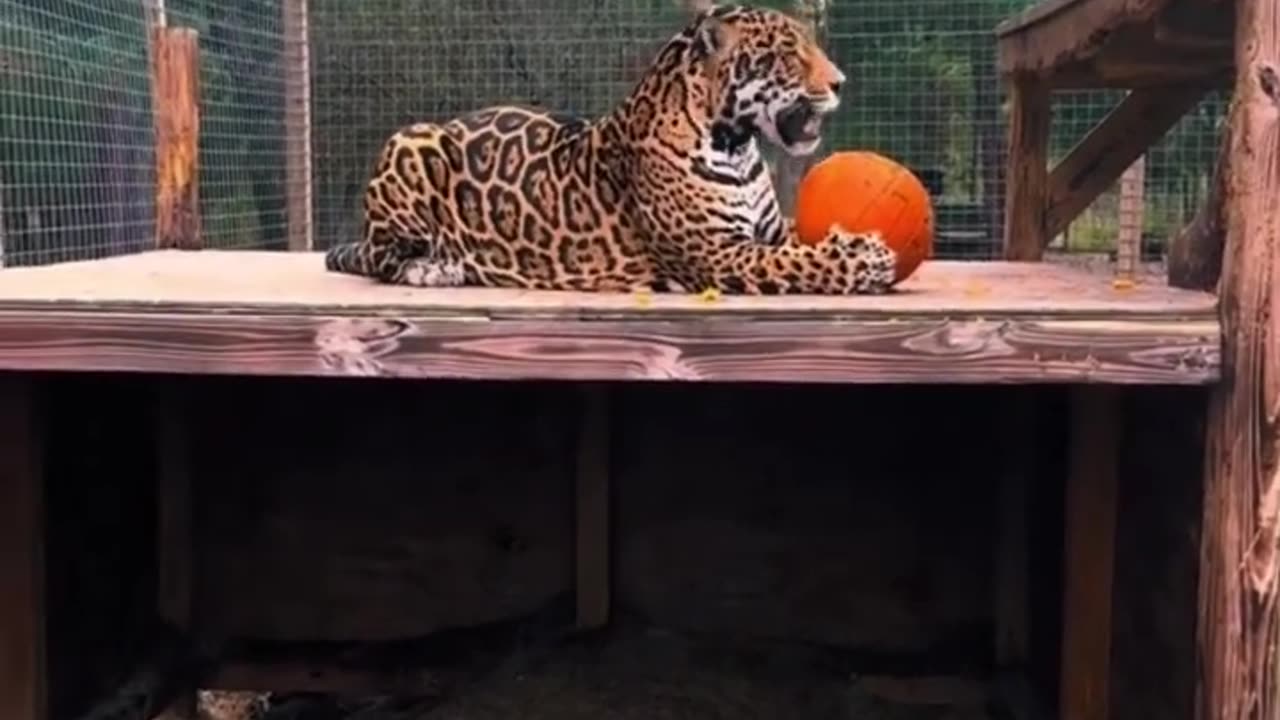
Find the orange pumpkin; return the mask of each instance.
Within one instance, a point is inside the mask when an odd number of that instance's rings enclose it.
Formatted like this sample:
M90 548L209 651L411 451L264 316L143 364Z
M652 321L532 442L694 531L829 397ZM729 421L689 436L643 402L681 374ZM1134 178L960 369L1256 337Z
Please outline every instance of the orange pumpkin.
M795 209L796 231L801 242L815 244L823 240L832 225L837 224L848 232L877 231L896 255L895 284L908 277L933 252L934 214L930 196L923 184L910 170L889 158L868 151L844 151L834 153L813 166L802 179L797 190Z

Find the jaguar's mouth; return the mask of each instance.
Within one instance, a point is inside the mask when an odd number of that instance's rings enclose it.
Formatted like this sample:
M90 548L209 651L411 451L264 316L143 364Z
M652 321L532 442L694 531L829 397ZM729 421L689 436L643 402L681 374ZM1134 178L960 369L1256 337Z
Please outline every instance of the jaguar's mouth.
M779 113L775 120L775 125L777 136L784 148L792 154L809 154L816 148L821 139L824 118L828 114L810 99L802 98Z

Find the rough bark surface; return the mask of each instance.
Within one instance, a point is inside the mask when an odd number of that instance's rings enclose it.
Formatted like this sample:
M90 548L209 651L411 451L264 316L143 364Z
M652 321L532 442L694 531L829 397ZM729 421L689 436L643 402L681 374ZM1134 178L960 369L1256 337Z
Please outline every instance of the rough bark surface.
M1274 718L1280 710L1280 680L1277 676L1277 571L1280 567L1280 468L1276 467L1280 440L1280 293L1273 292L1280 280L1275 254L1280 240L1280 215L1276 208L1280 185L1280 9L1275 0L1239 0L1237 7L1237 81L1229 121L1231 137L1224 198L1226 237L1220 304L1224 334L1224 378L1212 397L1209 416L1199 620L1200 672L1196 714L1203 720L1234 720Z

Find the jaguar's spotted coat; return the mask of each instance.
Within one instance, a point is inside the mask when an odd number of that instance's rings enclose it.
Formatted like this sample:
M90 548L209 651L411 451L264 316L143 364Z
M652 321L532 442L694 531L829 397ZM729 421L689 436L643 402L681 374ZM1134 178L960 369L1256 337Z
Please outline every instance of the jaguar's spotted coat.
M849 234L836 229L818 246L800 244L781 212L757 140L762 137L795 156L816 150L822 118L837 107L844 77L800 22L776 11L729 5L707 9L666 44L635 88L611 114L589 121L525 107L495 106L438 124L421 123L400 129L385 144L364 195L364 238L333 247L325 255L328 270L374 277L382 282L424 286L470 285L540 289L616 291L644 288L696 291L712 288L728 293L879 293L894 280L894 253L873 234Z

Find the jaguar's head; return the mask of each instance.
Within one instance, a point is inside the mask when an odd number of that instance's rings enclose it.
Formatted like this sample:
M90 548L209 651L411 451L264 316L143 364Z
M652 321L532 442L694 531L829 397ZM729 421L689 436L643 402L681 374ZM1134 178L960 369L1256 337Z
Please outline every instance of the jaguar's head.
M707 62L714 122L727 124L736 132L762 136L793 157L813 153L819 146L824 119L840 105L840 91L847 78L826 54L805 24L779 11L733 5L715 6L700 13L692 25L693 45Z

